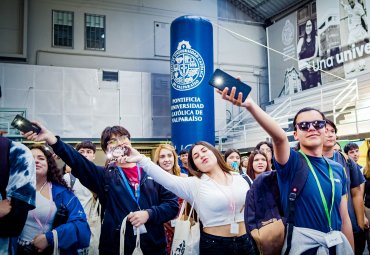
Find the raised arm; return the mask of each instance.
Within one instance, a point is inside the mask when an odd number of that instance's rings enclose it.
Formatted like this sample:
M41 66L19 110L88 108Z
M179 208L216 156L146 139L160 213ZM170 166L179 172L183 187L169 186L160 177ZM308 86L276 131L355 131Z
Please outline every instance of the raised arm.
M130 155L117 158L122 163L138 163L139 166L143 168L144 171L158 183L173 193L177 196L184 199L192 204L194 198L195 192L197 189L195 177L185 177L177 176L170 174L154 163L150 159L145 156L141 154L134 148L130 148Z
M24 137L30 140L37 142L44 141L48 143L53 149L56 155L58 155L66 164L72 168L72 174L77 178L78 178L83 185L100 196L105 193L104 192L102 183L104 171L102 167L97 166L92 162L87 159L73 148L73 147L63 142L44 126L37 122L33 122L41 128L40 134L33 133L32 131L25 134L24 133Z
M284 131L275 120L271 117L256 104L249 96L243 103L242 100L242 93L239 93L238 98L234 100L234 97L236 90L234 86L231 91L230 95L227 95L228 91L228 88L225 88L222 92L218 92L222 95L222 98L233 103L235 105L245 107L251 114L263 129L271 136L274 150L274 156L276 160L279 164L284 165L288 161L290 154L290 148L288 140L286 135Z

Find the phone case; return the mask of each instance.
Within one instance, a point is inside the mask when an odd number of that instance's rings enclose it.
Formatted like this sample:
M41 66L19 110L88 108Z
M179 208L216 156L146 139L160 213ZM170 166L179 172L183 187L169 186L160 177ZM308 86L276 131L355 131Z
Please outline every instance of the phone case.
M230 94L232 87L236 87L235 99L236 98L237 98L239 93L242 92L243 96L242 97L242 101L244 102L251 91L251 87L248 85L235 78L223 71L219 69L216 69L211 78L209 82L210 85L218 89L223 90L228 86L229 90L228 94Z
M32 123L28 120L20 115L16 115L11 124L13 127L24 133L26 133L30 131L34 131L33 132L38 134L41 130L41 128L35 124Z

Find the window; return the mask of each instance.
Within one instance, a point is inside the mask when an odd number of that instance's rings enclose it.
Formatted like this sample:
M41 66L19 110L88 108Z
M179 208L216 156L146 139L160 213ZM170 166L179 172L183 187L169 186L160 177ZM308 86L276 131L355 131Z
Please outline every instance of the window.
M68 47L72 48L73 46L73 12L63 11L55 11L53 10L53 46Z
M88 14L85 14L85 34L86 32L85 39L85 48L87 49L100 50L105 50L105 16Z
M108 71L103 71L102 80L105 81L118 81L118 72Z

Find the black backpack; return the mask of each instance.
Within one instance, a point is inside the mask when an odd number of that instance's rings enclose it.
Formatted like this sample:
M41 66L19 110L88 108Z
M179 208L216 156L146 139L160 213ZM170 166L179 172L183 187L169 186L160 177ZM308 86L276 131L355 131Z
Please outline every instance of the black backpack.
M8 184L9 176L9 152L11 141L8 139L4 137L0 136L0 193L2 197L2 199L5 199L6 195L6 188Z
M284 215L284 211L281 204L280 193L277 177L277 172L274 170L263 173L255 179L251 188L248 192L246 197L244 217L247 231L253 238L261 254L281 254L281 250L283 246L285 237L287 234L287 247L285 255L289 254L291 246L291 242L294 223L295 207L295 202L301 191L306 183L309 171L305 159L300 154L301 162L294 176L289 195L289 206L288 215Z

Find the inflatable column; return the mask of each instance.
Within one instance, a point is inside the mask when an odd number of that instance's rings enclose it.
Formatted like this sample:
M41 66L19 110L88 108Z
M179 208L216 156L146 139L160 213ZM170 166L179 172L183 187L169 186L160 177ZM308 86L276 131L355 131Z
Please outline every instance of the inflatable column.
M185 148L189 149L192 144L201 140L206 141L214 145L215 141L214 98L214 88L209 85L208 82L213 72L213 31L212 24L206 19L194 16L182 16L173 21L171 25L171 61L170 65L171 79L171 112L172 134L172 142L178 152Z

